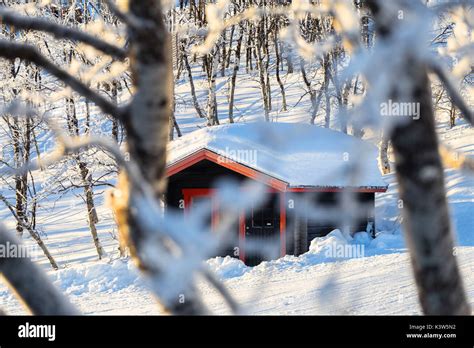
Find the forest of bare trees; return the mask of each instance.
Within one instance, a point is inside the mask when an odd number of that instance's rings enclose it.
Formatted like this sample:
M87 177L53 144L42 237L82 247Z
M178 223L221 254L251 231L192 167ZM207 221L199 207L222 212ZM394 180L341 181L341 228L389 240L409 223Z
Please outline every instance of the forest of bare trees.
M0 242L21 243L27 233L34 239L55 270L60 267L45 241L48 232L36 223L37 212L48 197L80 188L83 212L98 259L105 255L97 230L99 219L96 209L97 192L112 187L108 200L117 222L122 256L127 248L159 304L170 314L204 314L209 312L196 290L196 278L203 278L216 289L236 314L240 306L216 277L199 263L206 257L189 244L203 244L198 235L185 241L161 216L161 199L166 190L166 144L183 133L176 110L183 102L206 127L239 122L236 95L239 74L249 74L257 83L263 121L272 122L272 114L289 111L288 80L291 76L301 81L301 99L311 105L305 116L308 126L320 126L362 138L369 132L377 133L380 169L384 174L395 171L403 204L403 224L422 311L426 314L471 315L454 250L454 243L444 184L443 161L454 154L448 149L443 151L435 130L437 113L448 112L452 128L462 117L473 126L472 97L473 51L472 40L472 4L468 1L444 2L430 6L424 1L399 0L307 1L245 0L210 1L200 0L179 1L176 5L158 0L98 1L0 1L1 38L0 43L2 134L9 142L1 144L1 200L11 213L16 232L0 227ZM55 289L40 268L26 259L0 259L0 273L33 314L78 314L65 296ZM419 105L420 117L404 123L380 116L380 104L388 100ZM186 100L174 96L178 79L190 86ZM225 80L227 103L218 102L218 81ZM427 15L436 20L440 28L433 34L427 26ZM48 180L37 184L38 172L48 174ZM436 49L444 54L444 61L430 55ZM460 166L472 167L467 158Z

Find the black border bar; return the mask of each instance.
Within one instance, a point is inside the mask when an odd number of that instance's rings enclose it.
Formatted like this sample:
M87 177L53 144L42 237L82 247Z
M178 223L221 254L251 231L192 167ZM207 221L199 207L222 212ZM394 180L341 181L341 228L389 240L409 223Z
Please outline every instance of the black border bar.
M213 316L189 317L153 316L96 316L62 317L4 316L0 320L0 348L6 348L20 346L81 346L88 347L96 345L104 346L125 344L135 347L143 346L147 343L170 346L183 345L191 346L202 345L237 345L241 346L254 345L284 345L291 347L299 345L316 347L321 344L328 345L375 345L379 346L396 345L434 346L439 345L474 347L474 317L372 316ZM19 325L55 325L56 340L51 342L44 338L18 338ZM407 337L416 334L424 337ZM438 337L445 334L451 337Z

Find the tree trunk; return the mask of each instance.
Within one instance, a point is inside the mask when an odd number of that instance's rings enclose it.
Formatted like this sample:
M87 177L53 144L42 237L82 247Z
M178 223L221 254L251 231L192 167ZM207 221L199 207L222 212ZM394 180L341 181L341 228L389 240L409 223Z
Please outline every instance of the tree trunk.
M319 105L322 97L323 91L323 87L322 87L317 96L316 94L312 87L310 80L308 78L305 67L303 59L300 59L300 68L303 80L308 90L312 107L311 110L311 119L309 123L314 124L316 119L319 108Z
M342 113L341 126L341 132L347 134L348 132L347 114L349 99L349 95L351 88L351 84L349 80L345 85L342 92L342 99L340 104L340 108Z
M228 46L228 53L225 62L225 69L229 68L232 54L231 55L233 45L235 29L236 27L234 24L231 28L230 36Z
M234 123L233 113L234 109L235 90L236 84L237 75L239 70L240 63L241 49L243 38L244 33L242 24L239 27L240 35L237 42L237 46L235 52L235 58L233 71L231 79L230 91L229 104L229 108L228 115L230 123Z
M127 132L127 139L130 155L137 164L143 179L152 189L158 203L166 189L166 157L169 121L172 110L173 78L170 50L171 46L170 36L163 20L161 0L128 0L129 11L135 18L153 23L154 30L133 27L129 25L130 62L135 91L128 117L124 119L124 125ZM143 272L154 280L159 279L163 272L160 266L150 260L147 256L150 237L150 232L140 219L136 197L139 190L123 173L119 179L120 197L112 204L119 213L118 220L120 234L129 246L131 255ZM175 314L203 314L206 310L193 286L189 285L170 294L169 289L154 287L154 292L166 310ZM156 226L157 230L163 226Z
M88 218L89 227L97 253L101 260L105 253L102 247L99 239L97 230L96 225L99 222L94 202L93 193L93 189L92 176L89 172L86 162L81 162L78 155L78 164L82 180L84 187L84 192L86 199L86 203Z
M247 22L248 34L248 36L246 44L246 72L248 73L252 71L253 71L252 54L253 56L253 46L254 38L253 40L254 32L254 26L251 22Z
M114 118L111 119L112 125L112 132L111 130L112 137L118 144L119 142L119 126L118 121ZM112 83L112 90L111 88L112 99L116 106L117 104L118 106L118 87L120 84L120 82L116 80L115 79ZM88 102L86 105L88 106Z
M29 159L29 149L30 145L26 143L22 144L20 120L17 117L13 118L13 123L10 127L12 135L15 167L19 168L24 165L24 161ZM26 218L27 200L27 173L15 175L15 184L16 206L16 214L22 219ZM17 222L16 230L18 237L22 239L23 233L23 225ZM26 134L29 138L30 129L28 128ZM27 120L27 124L29 124L30 120Z
M453 128L455 126L456 116L456 109L453 103L451 103L450 114L450 128Z
M400 197L403 202L404 230L410 254L421 305L424 313L430 315L471 315L471 310L467 301L461 276L453 250L454 244L444 185L444 173L439 154L432 103L431 87L425 63L417 56L412 56L408 50L404 52L398 52L406 62L404 70L393 72L396 76L390 80L392 91L390 98L395 102L417 102L420 107L420 117L416 120L412 118L405 123L396 125L391 135L396 162L396 168ZM406 25L397 19L397 14L389 11L399 11L399 6L384 7L382 1L370 0L368 3L374 15L380 39L390 45L395 38L393 33L399 30L398 25ZM410 8L400 1L401 8L409 14ZM405 82L400 86L399 81Z
M391 172L390 164L388 155L389 141L388 137L386 136L386 132L383 132L382 137L381 144L380 142L379 157L379 161L381 169L383 174L387 174Z
M216 88L216 79L218 60L216 56L212 54L207 54L205 57L205 65L207 74L208 82L208 90L207 113L207 125L210 126L218 125L219 123L217 111ZM217 50L215 53L217 54Z
M407 75L414 77L415 88L413 92L413 100L418 100L421 106L421 119L417 121L412 121L407 125L396 127L392 135L392 142L395 154L397 175L399 183L400 197L404 204L404 229L411 256L419 293L420 302L425 314L436 315L471 314L465 295L461 277L453 251L454 244L444 185L444 174L438 151L438 144L434 124L434 115L431 106L431 92L426 67L408 62L407 67Z
M324 81L325 105L325 122L324 124L325 128L330 128L331 110L331 97L329 92L330 66L330 58L329 54L326 54L323 60L324 77Z
M268 90L266 84L265 70L263 61L262 50L260 44L257 44L256 50L257 56L257 65L259 72L259 80L264 112L265 121L269 121L269 115L268 94Z
M226 64L227 58L227 49L226 45L227 37L227 32L225 29L222 34L222 39L221 44L222 48L221 65L221 77L225 77ZM229 56L230 54L230 47L229 49Z
M188 74L188 78L190 86L190 89L194 107L200 119L201 118L205 118L205 116L198 102L196 92L193 78L192 71L186 52L184 52L185 49L183 44L182 48L183 54L183 61Z
M101 245L98 235L96 225L98 221L98 217L96 212L93 195L92 175L89 170L86 163L81 158L81 156L77 155L75 156L82 182L86 204L89 228L99 259L101 259L104 255L104 251ZM79 123L76 112L75 102L73 98L68 98L66 102L66 110L68 129L71 136L80 136Z
M287 111L287 107L285 89L282 81L280 75L280 69L281 57L279 47L278 37L277 30L274 35L274 41L276 60L276 78L279 85L282 97L282 111Z
M294 72L294 68L292 52L291 47L290 45L286 45L286 56L287 68L287 72L288 74L292 74Z

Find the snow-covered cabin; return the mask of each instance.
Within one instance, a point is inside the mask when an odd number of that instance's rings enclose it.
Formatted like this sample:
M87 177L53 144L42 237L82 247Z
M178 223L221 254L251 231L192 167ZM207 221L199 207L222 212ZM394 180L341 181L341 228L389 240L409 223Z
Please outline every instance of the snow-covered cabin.
M246 250L246 242L253 239L258 240L279 241L281 256L288 254L300 254L308 250L309 243L313 238L324 235L344 224L353 232L374 230L374 208L375 192L386 192L387 186L381 176L377 163L377 148L369 143L343 133L307 124L281 123L240 123L204 128L193 132L171 142L168 149L167 175L169 182L166 197L167 209L180 209L185 213L201 202L207 202L209 207L209 223L214 229L219 220L219 204L216 193L216 183L225 178L233 179L241 182L246 179L261 181L266 187L266 203L257 205L240 212L234 232L235 243L222 253L237 256L249 265L255 265L265 257ZM348 220L351 215L347 210L356 205L359 211L354 219Z

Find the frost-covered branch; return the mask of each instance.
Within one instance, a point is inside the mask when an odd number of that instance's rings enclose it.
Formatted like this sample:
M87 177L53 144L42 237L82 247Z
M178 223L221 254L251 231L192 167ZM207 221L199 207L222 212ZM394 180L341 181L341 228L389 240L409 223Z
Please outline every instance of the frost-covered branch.
M453 251L454 243L444 183L444 173L439 153L430 81L428 75L430 67L422 47L426 47L425 35L428 27L418 27L430 13L421 3L402 0L387 2L380 0L370 0L366 2L374 15L379 41L373 56L380 60L376 66L380 66L383 56L382 52L397 52L397 64L393 66L384 64L386 98L392 99L396 102L410 101L419 105L420 115L395 124L391 130L391 139L395 155L400 198L403 202L404 231L410 255L420 303L424 313L428 315L471 315L471 309L465 292L463 280ZM402 23L396 15L401 10L408 19ZM377 76L368 74L368 80L374 86ZM373 97L370 101L376 107L377 99Z
M112 13L120 20L130 27L131 27L138 31L151 30L155 28L153 22L144 19L140 19L128 12L124 12L115 4L114 0L105 0L105 2Z
M76 310L63 295L59 292L40 268L27 257L2 257L0 260L0 273L6 280L11 288L31 313L38 315L75 315L79 313ZM0 223L0 245L12 247L19 249L24 247L22 243L17 238L7 231L4 226Z
M118 59L123 60L127 58L127 52L123 49L108 43L93 36L87 33L39 18L20 16L10 11L4 9L0 9L0 20L5 24L13 25L16 29L33 30L42 31L50 34L59 39L66 39L84 43L106 54Z
M206 280L220 293L231 309L234 314L238 314L239 310L239 306L238 304L229 292L227 288L223 285L221 281L219 281L211 271L205 268L202 271L202 272Z
M1 193L0 196L0 201L3 202L20 225L29 232L32 237L36 242L43 252L48 259L53 269L58 270L59 266L51 254L41 238L38 232L33 229L31 225L24 220L27 218L22 218L16 213L15 209Z
M118 107L98 93L94 91L85 84L46 58L34 47L30 45L22 44L0 40L0 57L11 60L22 59L32 62L46 70L75 91L96 104L103 112L112 116L118 119L123 119L127 109Z
M128 200L124 201L117 189L111 195L116 213L122 215L117 202L128 202L133 214L134 220L141 232L140 239L137 240L127 232L121 236L122 242L131 249L131 253L139 267L150 282L152 291L168 311L182 313L176 309L176 298L181 296L183 290L191 286L194 282L194 276L200 274L218 291L234 313L238 313L238 305L226 288L202 263L202 259L209 255L214 245L212 241L198 239L201 234L200 231L194 233L195 239L191 244L199 244L206 245L208 249L199 247L197 252L188 247L190 239L184 239L172 227L163 227L163 225L174 225L160 218L161 212L153 193L153 189L143 177L139 167L133 159L126 160L116 143L106 138L93 136L70 136L64 133L60 126L49 117L44 114L43 118L55 135L58 143L55 151L51 154L17 169L4 169L4 171L20 173L41 168L56 162L68 155L93 147L99 148L111 154L126 175L130 189ZM185 294L186 302L193 305L184 307L187 314L203 314L207 311L198 297L193 292ZM7 111L14 115L25 113L31 118L35 110L21 110L15 102ZM177 277L179 273L182 284L178 291L172 290L177 284L171 284L169 278ZM177 268L160 267L170 262ZM194 228L189 225L184 227L190 231ZM178 254L175 250L182 250ZM175 247L169 248L170 244Z
M178 248L182 250L182 260L175 260L173 264L184 264L177 268L184 272L183 277L190 277L183 282L192 284L193 274L202 274L207 281L218 291L234 313L239 311L238 305L226 288L207 268L201 265L202 257L207 256L206 250L202 251L203 255L198 254L193 257L186 246L191 240L181 240L173 230L157 228L165 222L159 220L160 210L151 194L152 189L142 177L139 169L133 161L126 161L119 149L114 143L102 138L92 137L66 137L61 139L63 155L81 150L88 147L99 147L111 153L121 167L125 169L131 185L134 189L129 201L133 209L136 220L141 222L140 230L144 232L139 241L133 241L136 244L129 244L132 240L128 241L128 246L133 249L133 253L145 275L150 279L152 290L168 309L175 307L175 293L169 289L164 290L165 286L173 286L163 280L167 278L167 274L174 270L165 270L158 265L174 255L173 248L169 249L166 245L174 244ZM190 314L205 313L205 307L197 297L192 297L193 306L188 308ZM149 252L156 252L158 256L150 257ZM163 296L164 292L172 294ZM143 209L145 205L147 209Z

